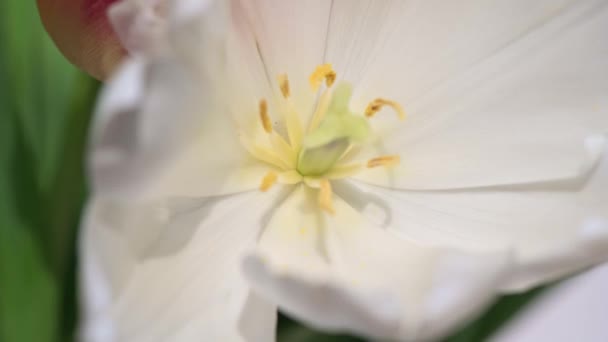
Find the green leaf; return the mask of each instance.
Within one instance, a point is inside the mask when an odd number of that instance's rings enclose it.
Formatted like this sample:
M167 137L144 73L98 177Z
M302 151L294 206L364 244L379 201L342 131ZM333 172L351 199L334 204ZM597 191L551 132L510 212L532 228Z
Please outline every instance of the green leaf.
M6 109L6 99L4 98L0 122L0 183L0 340L9 342L14 341L50 341L57 334L55 312L58 301L58 285L54 280L39 241L34 233L38 226L40 205L39 197L31 163L31 158L23 136L23 131L19 125L14 112ZM6 94L4 88L2 94Z
M470 342L485 341L514 317L530 303L549 286L541 287L519 294L505 295L498 300L475 320L471 322L452 336L444 340L444 342Z
M76 229L85 192L83 172L83 151L92 104L97 90L97 83L70 65L56 49L42 28L34 0L1 0L0 5L0 341L7 342L35 341L67 341L72 335L76 315L75 296L75 249Z
M281 314L279 317L277 333L277 341L280 342L361 342L365 340L352 336L344 335L321 333L308 328L293 320Z

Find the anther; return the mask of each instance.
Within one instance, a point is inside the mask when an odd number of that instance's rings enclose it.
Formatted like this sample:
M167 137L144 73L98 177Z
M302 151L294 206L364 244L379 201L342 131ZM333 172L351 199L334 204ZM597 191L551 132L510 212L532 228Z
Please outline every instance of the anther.
M332 70L325 75L326 86L329 87L331 87L335 81L337 76L336 72Z
M268 107L267 103L265 99L261 99L259 103L259 113L261 122L264 129L267 133L272 133L273 129L272 128L272 123L268 114Z
M367 163L367 168L372 168L382 166L387 167L397 165L400 161L400 156L396 155L392 155L394 156L382 156L370 159Z
M277 182L278 176L275 172L271 171L269 171L263 178L259 188L262 192L266 192L267 191Z
M310 75L309 80L311 87L314 91L318 90L324 79L327 87L331 87L335 81L337 76L331 64L327 63L327 64L318 65L314 72Z
M335 212L332 199L332 189L329 180L323 179L320 183L319 195L318 199L320 208L333 215Z
M399 103L391 100L381 98L377 98L370 103L367 107L365 111L365 116L369 118L372 117L385 106L391 107L397 114L400 120L405 119L405 112Z
M288 78L286 74L282 74L278 76L279 87L281 91L283 97L286 99L290 97L290 87Z

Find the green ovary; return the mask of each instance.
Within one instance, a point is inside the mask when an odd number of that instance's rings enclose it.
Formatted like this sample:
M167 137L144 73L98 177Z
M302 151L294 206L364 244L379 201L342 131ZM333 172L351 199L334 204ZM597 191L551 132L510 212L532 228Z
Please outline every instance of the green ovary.
M343 83L337 86L332 97L330 104L324 117L317 128L304 137L302 148L298 156L297 171L304 176L320 176L329 171L344 154L353 143L361 143L370 136L370 128L366 119L361 115L352 113L348 107L352 93L350 85Z

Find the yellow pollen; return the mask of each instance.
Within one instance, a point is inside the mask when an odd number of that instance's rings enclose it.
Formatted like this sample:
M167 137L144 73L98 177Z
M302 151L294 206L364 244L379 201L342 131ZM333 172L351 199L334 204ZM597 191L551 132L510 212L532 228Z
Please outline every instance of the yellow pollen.
M267 133L272 133L273 129L272 128L272 123L268 114L268 107L267 103L265 99L261 99L259 103L259 112L262 125L264 129Z
M263 178L259 188L262 192L266 192L267 191L277 182L278 176L275 172L271 171L269 171Z
M313 91L317 91L321 85L324 79L327 87L331 87L336 79L336 73L333 69L332 65L328 63L317 66L317 67L313 73L309 76L309 82Z
M400 161L400 156L396 155L392 155L394 156L382 156L370 159L367 163L367 167L370 168L381 166L387 167L397 165Z
M405 119L405 112L399 103L391 100L381 98L377 98L370 103L367 107L365 111L365 116L369 118L372 117L385 106L391 107L397 114L400 120Z
M289 80L286 74L282 74L278 76L278 78L279 86L283 97L286 99L290 97L290 89Z
M318 198L320 208L331 214L335 214L335 211L332 200L332 189L329 180L325 179L320 181L319 197Z
M333 70L329 72L325 75L326 86L328 87L331 87L335 81L337 76L337 74Z

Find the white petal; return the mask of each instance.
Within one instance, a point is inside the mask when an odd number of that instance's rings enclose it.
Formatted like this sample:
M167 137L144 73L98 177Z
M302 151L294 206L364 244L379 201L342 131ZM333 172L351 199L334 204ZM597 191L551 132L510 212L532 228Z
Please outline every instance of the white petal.
M173 253L185 244L189 236L178 239L174 235L188 233L173 230L171 242L162 241L163 245L170 245L174 248L154 251L159 240L166 237L166 227L171 218L170 209L175 210L177 205L172 201L143 204L121 204L98 197L92 199L85 210L80 244L83 317L84 324L81 333L85 341L104 341L115 340L116 324L108 313L108 307L125 287L137 264L147 257L158 256L167 251ZM175 241L180 241L181 245Z
M503 0L489 1L470 0L447 5L429 1L389 3L378 2L362 11L351 14L343 4L340 20L336 20L336 32L328 51L339 60L345 59L346 75L358 81L352 105L360 111L376 96L400 101L409 116L401 123L387 110L380 113L371 121L380 131L383 143L377 147L376 154L400 154L402 163L388 175L383 169L374 169L359 178L371 183L409 189L436 189L474 187L502 184L517 184L577 177L589 158L585 151L584 140L587 136L608 131L608 40L604 39L608 26L608 8L605 1L540 1L536 2ZM351 32L370 32L376 36L352 37ZM394 128L390 139L383 130L388 126ZM402 9L393 9L389 5L401 5Z
M311 91L308 78L317 66L323 63L332 3L324 0L294 1L283 1L267 0L251 2L252 1L237 0L244 14L244 23L254 35L260 58L264 65L268 79L275 92L279 89L276 79L278 75L286 73L289 78L295 104L300 114L305 118L312 113L312 107L317 95Z
M412 34L412 29L416 23L429 22L438 13L436 9L446 6L446 4L432 4L428 1L417 1L421 3L414 5L412 1L408 2L396 0L381 1L363 0L332 0L331 15L328 22L326 48L324 62L332 64L336 70L338 79L344 80L353 84L358 92L362 89L372 88L369 92L373 95L376 85L369 82L362 84L368 77L379 76L383 79L389 79L394 75L369 75L373 72L383 66L380 58L392 55L403 57L405 38ZM412 6L424 6L428 3L429 9L424 17L416 15ZM413 66L402 64L390 66L397 69L388 71L392 74ZM440 29L440 25L434 23L434 29ZM430 7L436 10L431 13ZM375 96L384 96L379 93Z
M263 295L278 303L285 311L316 327L332 331L346 331L376 338L420 339L440 336L474 313L494 295L494 289L508 265L508 255L503 253L485 254L468 254L453 250L432 248L403 239L370 224L340 198L334 198L336 216L321 215L314 191L301 186L292 193L275 213L264 232L257 251L245 260L244 270L253 287Z
M108 15L112 23L114 30L121 41L122 46L131 54L153 54L161 51L166 47L167 41L166 35L167 31L166 0L123 0L112 5L109 10Z
M503 288L511 290L527 288L601 261L608 259L608 150L604 137L597 137L588 140L588 147L603 155L599 164L591 167L591 171L582 182L563 184L540 184L533 186L507 187L488 189L424 192L411 192L387 189L358 183L355 188L341 190L352 192L351 196L360 199L356 207L363 211L370 219L398 230L402 235L417 241L479 251L514 249L517 260L517 266L509 280L503 284Z
M171 21L179 22L186 21L197 20L200 16L204 16L205 12L209 11L209 7L218 6L216 4L227 1L217 0L181 0L177 1L173 1L169 3L170 7L170 15ZM217 18L209 17L212 20Z
M251 112L241 101L234 101L240 99L249 101L253 100L256 106L260 96L269 97L273 94L269 87L267 71L260 57L259 48L254 33L248 23L248 14L242 7L238 0L227 1L219 0L182 0L171 2L168 10L172 25L169 31L171 46L182 62L188 64L193 68L193 72L202 72L215 78L229 95L236 95L228 101L236 117L239 111L245 111L241 115Z
M490 341L497 342L534 342L538 341L567 342L574 341L603 342L608 340L608 328L605 323L608 316L608 295L605 290L608 286L608 264L596 268L563 283L551 289L526 307L524 311L503 329Z
M258 111L259 99L272 97L251 33L242 26L243 11L232 10L226 1L203 1L186 16L179 14L193 2L179 1L168 4L169 29L167 33L170 44L160 53L143 53L129 60L110 82L102 95L93 132L92 166L94 185L106 195L126 195L137 198L154 198L160 196L201 196L233 193L257 187L267 168L251 158L239 141L245 134L254 136L262 130ZM276 114L271 106L271 116Z
M119 341L246 341L273 340L276 318L276 307L252 293L241 274L240 261L245 250L254 246L267 215L281 193L273 191L268 193L254 192L211 199L174 199L152 206L166 210L163 216L147 207L132 207L100 222L91 215L85 233L83 249L86 258L84 263L86 303L89 309L83 325L84 336L96 341L92 336L102 330ZM147 222L154 216L161 216L157 221L165 222L162 226L135 224ZM109 245L97 238L111 233L117 238ZM128 255L121 254L123 245L140 247L128 249L141 252ZM119 268L126 270L118 275ZM107 285L100 290L100 284Z
M268 341L272 342L275 341L276 329L275 329L277 317L277 308L275 304L270 302L259 296L252 291L250 291L244 308L240 318L238 327L241 335L248 341L258 342L259 341Z
M136 60L129 61L105 89L94 126L91 162L94 190L105 195L125 195L141 198L154 198L160 196L197 196L223 194L241 191L257 187L266 170L249 156L239 141L238 127L232 119L231 105L223 94L218 94L217 84L207 79L199 79L195 71L174 61L166 59L144 64ZM257 105L254 101L251 107L251 117L256 118Z
M103 210L103 204L94 200L89 203L84 215L83 226L80 239L80 275L81 289L80 296L82 321L79 333L82 340L89 342L103 342L115 340L115 323L107 313L108 304L112 301L113 294L124 285L135 264L135 257L130 251L126 242L119 232L108 226L108 219L113 217L112 210Z

